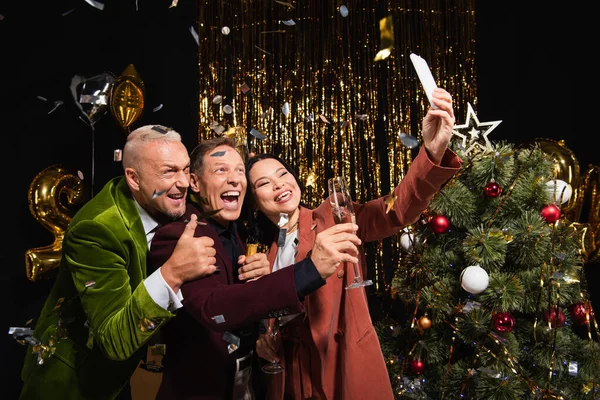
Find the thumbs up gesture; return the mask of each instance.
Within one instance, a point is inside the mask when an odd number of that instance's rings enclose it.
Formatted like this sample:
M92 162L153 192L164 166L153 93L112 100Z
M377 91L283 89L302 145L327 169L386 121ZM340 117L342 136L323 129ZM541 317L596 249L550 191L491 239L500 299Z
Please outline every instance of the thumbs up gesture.
M200 278L213 273L216 271L216 251L213 246L214 242L212 238L204 236L200 237L194 237L194 232L198 223L197 216L193 214L180 237L172 254L168 260L161 267L161 274L169 286L177 293L184 282Z

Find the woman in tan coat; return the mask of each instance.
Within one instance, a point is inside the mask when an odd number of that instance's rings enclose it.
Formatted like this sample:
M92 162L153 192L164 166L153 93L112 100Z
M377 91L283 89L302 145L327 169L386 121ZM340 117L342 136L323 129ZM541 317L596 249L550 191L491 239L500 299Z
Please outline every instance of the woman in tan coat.
M378 338L370 317L365 290L361 288L344 290L354 279L353 266L340 263L338 271L328 278L325 285L305 298L305 312L281 319L280 334L274 338L264 333L257 342L257 353L267 361L279 360L284 366L284 372L270 376L268 399L340 399L344 400L393 399L392 389ZM422 131L423 145L404 177L392 194L398 198L387 213L386 196L362 204L354 203L359 238L363 243L379 240L394 235L403 227L417 221L432 197L460 168L461 160L448 147L454 123L451 95L443 89L435 89L432 100L436 108L430 108L423 121ZM253 204L258 216L256 222L259 232L263 232L262 240L271 244L268 256L274 270L287 267L305 259L314 245L316 234L335 224L329 202L325 201L314 210L300 206L301 192L299 183L291 167L278 157L266 153L250 158L247 165L248 186ZM361 254L362 275L366 277L365 256Z

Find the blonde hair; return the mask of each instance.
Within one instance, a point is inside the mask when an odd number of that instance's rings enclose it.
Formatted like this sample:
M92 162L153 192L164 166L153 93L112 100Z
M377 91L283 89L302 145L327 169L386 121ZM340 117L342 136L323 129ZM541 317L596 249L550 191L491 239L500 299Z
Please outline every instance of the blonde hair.
M142 148L151 142L163 141L164 143L173 142L181 142L181 135L173 129L159 125L146 125L136 129L129 134L123 150L122 159L122 164L123 168L138 168L142 157Z

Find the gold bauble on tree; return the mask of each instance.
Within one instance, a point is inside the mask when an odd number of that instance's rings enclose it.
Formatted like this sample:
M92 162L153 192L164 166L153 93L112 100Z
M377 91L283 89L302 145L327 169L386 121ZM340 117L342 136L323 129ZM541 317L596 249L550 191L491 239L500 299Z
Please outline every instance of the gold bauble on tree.
M432 321L426 314L418 319L417 324L421 329L427 329L431 328L432 324Z
M35 177L30 185L28 194L30 211L36 220L54 235L54 240L52 244L27 250L25 256L27 278L32 281L37 281L44 278L49 278L59 266L61 258L62 243L65 231L77 209L87 201L86 193L83 189L82 178L79 172L60 165L53 165L43 170Z
M111 99L111 113L125 132L129 134L131 125L142 116L144 105L144 84L133 64L130 64L115 81Z

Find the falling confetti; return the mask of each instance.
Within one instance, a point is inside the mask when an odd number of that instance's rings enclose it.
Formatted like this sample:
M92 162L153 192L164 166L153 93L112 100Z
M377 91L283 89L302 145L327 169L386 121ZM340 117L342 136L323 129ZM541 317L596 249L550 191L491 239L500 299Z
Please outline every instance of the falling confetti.
M295 22L294 21L290 19L291 20L281 21L284 25L289 26L294 26L295 24Z
M252 128L250 132L250 134L260 140L265 140L267 137L263 134L257 130L253 128Z
M103 10L104 9L104 5L102 2L91 0L86 0L84 1L93 7L99 10Z
M162 103L152 109L153 112L156 112L162 109L163 108L163 104Z
M321 120L322 121L328 124L330 124L330 122L324 115L320 114L319 117Z
M229 35L230 32L230 28L227 26L223 26L221 30L221 33L224 35Z
M223 111L227 114L231 114L233 111L233 107L230 105L225 105L223 109Z
M178 0L172 0L172 2L170 6L168 7L171 8L176 7L178 4Z
M288 102L285 102L282 108L282 111L285 116L288 116L290 113L290 106Z
M397 196L396 196L391 193L389 197L385 199L386 209L386 214L393 208L394 204L397 199Z
M115 149L113 153L113 159L115 162L119 162L122 161L122 150L120 149Z
M222 101L223 97L220 95L216 95L213 99L213 101L212 99L213 104L220 104Z
M240 90L245 94L250 91L250 87L245 82L240 86Z
M366 121L368 119L368 115L366 114L357 114L357 119L359 119L361 121Z
M379 21L380 31L380 50L376 55L374 59L375 62L380 61L385 59L389 56L394 45L394 33L392 17L388 15L388 17L383 18Z
M413 149L417 147L418 147L418 140L414 136L406 134L401 132L399 135L401 141L403 145L409 148Z
M342 17L344 17L344 18L348 16L349 12L346 6L345 5L341 5L339 11Z
M292 4L290 3L277 0L275 0L275 2L288 7L293 9L294 8Z
M197 32L194 27L195 26L190 26L189 30L193 37L197 45L199 45L199 37Z

